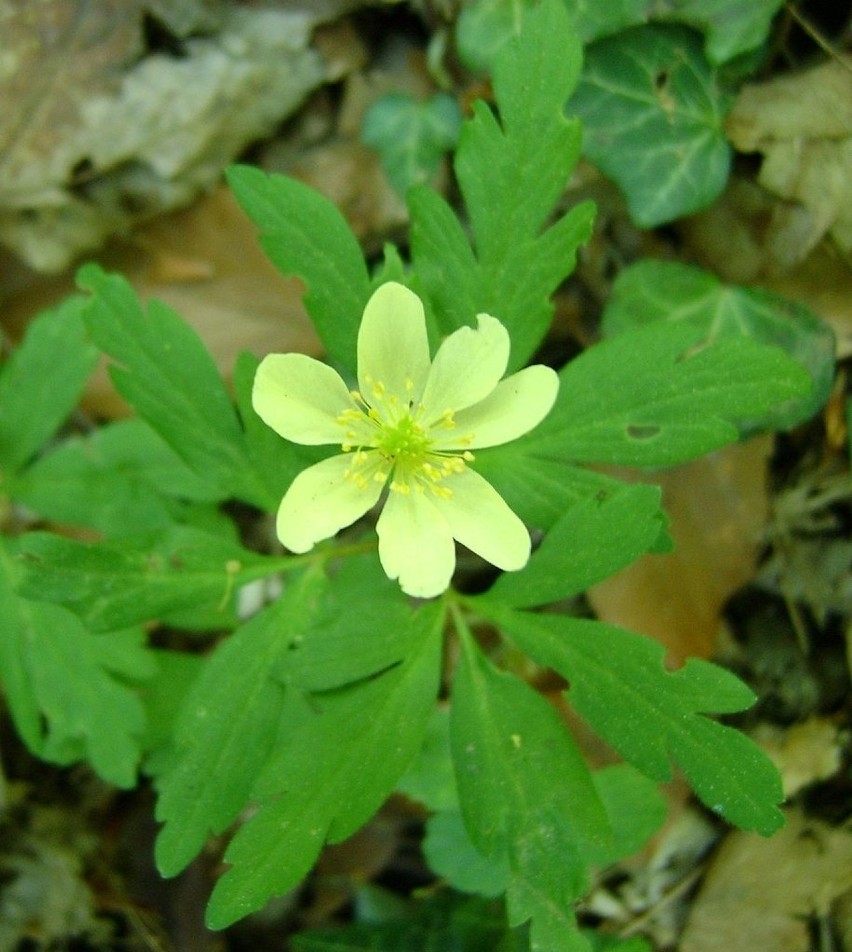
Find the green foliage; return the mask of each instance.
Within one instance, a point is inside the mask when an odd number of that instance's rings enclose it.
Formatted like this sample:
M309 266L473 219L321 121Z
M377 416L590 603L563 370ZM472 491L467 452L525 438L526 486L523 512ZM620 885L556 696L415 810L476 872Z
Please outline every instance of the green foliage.
M494 89L501 119L482 101L475 104L473 118L463 124L454 165L469 216L475 249L471 248L462 225L442 198L421 186L409 194L412 254L418 289L424 291L440 333L445 334L471 321L471 316L482 311L498 316L513 336L510 370L523 366L539 344L553 317L549 295L573 268L577 248L590 234L593 210L589 202L577 206L544 229L578 158L580 138L579 124L564 117L564 103L577 81L581 52L560 4L547 2L528 15L525 32L502 48L494 64Z
M524 16L533 5L527 0L478 0L463 6L456 21L455 39L456 50L462 62L470 69L476 72L489 72L497 54L511 38L519 34Z
M451 719L451 742L461 808L467 830L477 850L497 865L507 865L510 873L507 895L508 920L515 926L532 918L532 949L586 949L586 944L578 934L571 908L587 887L587 859L609 841L611 831L606 813L592 782L590 771L554 709L524 682L491 666L462 626L462 658L454 680Z
M663 5L656 0L609 0L605 4L595 0L563 0L584 45L651 21L684 23L705 33L705 49L708 59L715 64L722 64L763 44L769 35L773 18L783 4L783 0L760 0L743 4L736 0L671 0ZM462 61L473 71L488 71L503 44L520 31L524 12L533 5L532 0L476 0L462 9L456 24L456 49Z
M15 499L48 519L67 524L87 527L113 537L166 528L173 520L189 517L187 502L216 502L219 494L209 483L191 471L175 452L141 419L128 419L99 428L83 437L75 436L65 440L10 481L9 492Z
M672 465L702 455L738 438L738 423L759 416L781 401L802 397L812 386L808 374L784 353L744 337L721 337L710 345L702 327L682 324L653 324L612 338L586 351L562 370L558 403L545 422L531 434L526 444L552 456L554 446L568 461L640 466Z
M835 349L834 335L830 327L816 318L806 307L763 290L726 285L709 272L676 262L645 259L619 273L604 314L603 327L606 334L613 335L658 322L690 325L701 329L707 340L745 336L760 343L781 348L804 367L812 382L811 392L773 405L757 420L750 421L749 429L788 429L813 416L828 398L834 375Z
M491 596L514 607L529 607L555 602L580 593L619 570L656 546L664 526L660 505L660 489L654 486L618 484L610 490L601 488L596 494L583 496L555 522L523 572L502 575L491 589Z
M456 146L462 117L455 99L446 93L438 93L427 100L421 101L406 93L388 93L375 102L365 114L362 126L362 140L380 154L384 171L396 191L404 198L410 186L419 183L430 183L438 169L441 159Z
M156 670L139 628L96 635L87 630L75 615L61 607L15 596L16 568L7 545L0 545L0 623L3 633L0 643L0 679L16 728L31 750L43 759L63 766L85 759L106 780L120 787L133 787L145 723L142 705L131 685L148 679Z
M694 269L645 261L623 274L605 318L607 337L562 368L557 403L540 427L512 443L477 452L471 464L542 537L524 570L500 575L487 592L413 606L381 571L372 528L297 556L269 552L263 520L234 524L232 499L272 513L294 478L326 451L287 444L255 416L250 395L258 359L245 353L234 368L235 409L212 359L194 333L162 304L142 306L127 282L90 265L79 272L87 294L39 320L0 373L0 455L7 501L105 536L89 541L33 531L0 550L0 678L17 730L35 753L58 764L86 760L107 780L129 787L141 758L159 788L157 862L165 876L182 871L212 835L233 831L208 913L209 925L221 929L299 883L323 847L353 834L397 788L431 811L424 850L435 871L458 888L505 898L505 905L440 894L403 919L297 938L297 949L441 949L553 952L646 948L641 939L619 942L578 931L573 912L594 871L636 851L661 822L664 805L655 787L679 766L708 807L739 826L769 835L781 823L779 777L760 750L742 734L710 718L744 710L755 698L733 675L700 660L667 672L660 646L612 626L565 616L555 607L641 556L670 546L659 490L581 468L585 463L656 467L686 461L737 439L746 428L798 423L825 398L831 356L829 335L803 314L762 293L726 288ZM521 368L541 344L552 318L551 294L568 274L591 227L592 206L559 207L579 151L580 127L564 110L580 76L580 46L562 0L479 0L460 17L459 48L493 69L494 108L479 101L462 126L453 165L467 212L464 218L424 183L410 188L411 262L390 245L372 278L356 239L335 206L302 184L246 167L232 169L228 179L277 267L305 282L306 303L333 362L351 375L361 312L373 287L385 280L405 281L424 298L432 343L486 311L503 320L512 338L511 369ZM650 6L626 0L612 4L570 3L587 37L598 36L573 102L587 117L590 154L624 184L639 220L658 222L707 200L724 177L723 100L696 36L678 26L638 26ZM416 180L451 139L433 105L389 100L368 124L384 148L402 124L394 175ZM85 331L111 361L114 384L140 416L45 448L74 405L95 355ZM567 701L628 763L592 772L554 706L515 673L519 652L568 680ZM671 16L701 25L718 57L759 40L773 4L762 3L748 16L718 0L699 7L686 0L670 5ZM158 624L217 633L204 654L147 649L140 626Z
M78 278L79 285L93 293L83 315L94 342L114 361L109 373L117 390L137 412L164 439L197 476L204 479L221 500L234 496L262 506L268 502L248 457L244 436L216 365L196 334L170 308L153 300L146 314L130 284L118 275L107 275L95 264L81 268Z
M708 807L735 825L769 835L784 825L783 815L777 807L783 797L779 775L765 754L742 734L699 715L710 713L728 714L744 710L755 701L752 692L730 672L694 658L676 673L666 672L662 645L610 625L580 619L513 612L482 599L479 608L499 622L512 640L539 663L553 668L570 682L569 700L594 729L634 765L655 781L671 779L670 757L678 762L698 795Z
M662 26L639 27L600 41L587 49L583 74L568 108L584 122L584 153L623 189L633 219L643 227L652 227L707 207L721 192L727 180L732 153L723 130L729 99L720 87L717 73L705 58L698 35L682 27Z
M85 338L85 330L81 316L83 302L81 298L73 297L58 307L42 314L32 322L21 345L4 364L0 376L0 466L5 477L22 468L53 435L75 407L83 386L97 360L97 351Z
M230 870L217 882L206 917L210 927L221 928L261 906L267 899L297 884L315 860L325 840L338 843L354 833L375 812L393 788L419 746L439 687L442 615L434 606L424 609L410 621L409 630L416 639L402 662L373 678L357 681L330 693L307 695L291 687L280 720L288 741L277 748L260 771L251 790L251 799L262 807L236 834L224 856Z
M304 302L332 362L354 373L357 331L362 313L370 292L369 276L359 244L339 210L329 200L304 184L283 176L265 174L258 169L245 166L237 166L228 169L227 180L238 202L260 230L260 242L272 262L286 275L297 275L307 286Z
M64 605L79 615L93 631L105 631L162 617L170 612L208 602L218 604L223 626L231 620L231 604L237 589L252 578L269 574L279 565L268 568L263 557L244 549L233 541L187 526L173 526L164 532L107 543L84 543L48 533L33 532L22 538L20 594Z
M358 923L336 930L312 930L296 936L291 943L294 952L436 952L446 950L457 952L529 952L529 942L522 932L510 930L501 904L442 891L427 899L413 902L409 915L381 923Z

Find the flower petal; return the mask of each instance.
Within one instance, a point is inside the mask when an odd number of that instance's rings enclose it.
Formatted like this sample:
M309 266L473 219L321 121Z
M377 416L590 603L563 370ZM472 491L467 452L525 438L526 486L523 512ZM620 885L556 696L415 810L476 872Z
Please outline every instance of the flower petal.
M539 424L552 408L558 392L559 378L555 371L543 365L532 365L501 381L489 396L455 415L453 429L432 431L433 447L438 450L459 448L472 449L499 445L518 438Z
M291 484L278 510L276 526L277 535L283 545L293 552L302 553L309 551L316 542L329 538L364 515L377 502L383 487L383 482L371 480L361 487L353 480L344 477L352 462L352 456L340 454L328 458L302 471Z
M357 354L359 387L364 398L370 403L375 395L376 384L381 384L388 393L406 401L413 394L418 399L429 371L430 357L423 306L418 296L399 283L389 282L380 286L373 294L366 305L358 335Z
M391 491L378 521L379 553L382 566L389 578L398 580L403 591L415 597L430 598L441 594L449 586L455 566L455 550L452 535L446 521L437 510L432 499L424 493L413 492L405 494Z
M510 352L510 338L507 330L497 319L481 313L477 318L479 328L462 327L446 338L437 351L421 400L425 408L423 424L427 426L433 423L449 410L456 412L481 401L492 392L505 372Z
M513 571L523 568L529 558L531 546L529 533L524 524L489 483L473 470L466 468L463 472L453 476L446 485L452 489L452 497L435 497L434 504L448 524L454 538L492 564L506 571Z
M342 378L329 366L303 354L270 354L262 360L256 372L252 394L253 407L264 422L286 439L305 445L318 445L344 442L344 429L336 419L346 409L355 405Z

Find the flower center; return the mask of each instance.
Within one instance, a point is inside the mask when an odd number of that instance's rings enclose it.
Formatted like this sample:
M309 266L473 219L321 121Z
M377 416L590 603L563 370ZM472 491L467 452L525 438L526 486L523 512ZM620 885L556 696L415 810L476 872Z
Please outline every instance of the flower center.
M383 425L382 431L376 443L376 447L385 457L394 458L399 461L404 460L408 463L415 463L426 455L431 442L426 432L407 412L395 424Z
M404 400L395 394L389 394L382 382L369 380L371 393L368 401L357 390L351 393L355 406L344 410L337 419L344 429L344 438L340 444L345 453L353 452L352 461L345 475L364 489L373 480L383 484L388 481L391 491L403 493L428 491L444 498L452 496L452 490L443 483L446 478L465 469L466 463L473 460L473 454L466 450L433 450L432 431L455 428L452 411L445 411L436 423L426 428L419 421L424 412L424 407L411 401L412 383ZM462 447L470 440L468 436L459 440Z

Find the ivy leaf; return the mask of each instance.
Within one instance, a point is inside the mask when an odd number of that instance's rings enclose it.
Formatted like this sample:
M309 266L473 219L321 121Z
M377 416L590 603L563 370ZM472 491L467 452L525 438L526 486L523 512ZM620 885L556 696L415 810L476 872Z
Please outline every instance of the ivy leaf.
M143 682L156 670L150 654L144 647L144 633L137 629L96 635L87 630L76 616L61 607L16 597L14 590L16 570L9 551L3 545L0 549L0 620L4 633L0 641L0 677L7 702L19 734L35 755L63 766L85 759L104 780L126 789L134 785L145 721L142 704L129 682Z
M706 35L705 49L711 62L719 64L724 63L741 54L754 49L766 41L770 33L773 19L785 0L755 0L744 4L734 0L676 0L671 13L672 17L700 28Z
M21 344L4 363L0 372L0 465L7 476L24 466L57 430L77 404L83 387L97 360L97 352L87 338L86 330L81 316L85 301L79 297L71 297L54 309L42 313L31 322Z
M89 527L109 536L129 535L165 528L179 515L182 507L176 500L215 501L219 496L207 482L196 476L167 444L141 419L128 419L100 427L87 435L70 437L13 478L7 486L10 496L48 519L63 523Z
M609 838L609 825L585 762L555 711L543 698L516 677L495 670L467 635L463 640L462 660L455 674L451 715L451 742L460 802L467 831L477 850L497 865L508 865L511 872L507 897L509 918L513 926L532 918L532 948L551 951L588 948L576 928L571 906L587 887L587 859L591 851Z
M835 340L831 328L805 307L763 290L726 285L710 272L676 262L645 260L626 268L617 278L604 317L603 327L606 335L613 335L652 323L689 324L701 329L708 340L745 336L761 343L781 348L808 371L812 384L810 394L775 405L757 420L749 421L748 429L787 429L812 417L828 398L834 376L835 360Z
M532 6L531 0L477 0L463 6L456 21L455 32L455 45L457 54L466 67L475 72L486 72L490 71L495 58L511 37L518 35L524 15Z
M282 723L286 740L269 760L250 793L261 809L237 832L224 857L230 868L217 882L206 916L210 928L222 928L264 905L269 898L294 886L311 867L325 841L337 843L351 835L372 815L391 791L421 743L439 686L442 616L441 605L424 608L410 624L418 636L416 645L401 663L380 675L328 693L307 696L291 690Z
M523 571L503 574L485 596L517 608L525 608L557 601L578 594L632 562L655 546L666 521L660 507L661 490L656 486L621 484L611 490L603 489L578 501L555 523Z
M758 416L783 400L800 397L810 388L810 380L802 367L777 348L767 347L746 338L724 338L706 345L703 329L686 324L656 324L609 339L588 349L563 369L557 403L547 418L526 439L526 446L543 456L574 461L641 466L667 466L700 456L738 438L737 421Z
M784 797L778 772L761 750L741 732L710 720L704 714L738 712L752 705L755 695L731 673L701 660L691 659L675 673L665 670L663 645L604 623L550 615L535 615L487 606L487 612L518 646L539 663L551 667L570 682L569 700L590 725L631 763L654 781L668 781L672 775L671 758L678 762L698 796L712 810L734 825L769 836L783 825L784 818L777 806Z
M399 195L404 197L411 186L418 183L428 184L434 176L444 155L455 147L461 123L461 114L455 98L445 93L437 93L427 100L421 101L407 93L393 92L381 97L369 108L364 117L361 132L363 141L381 155L382 166L390 182Z
M109 369L115 388L198 476L215 489L219 499L235 497L262 506L266 499L252 467L237 416L214 361L194 331L169 308L153 300L146 314L130 284L120 276L107 274L93 263L80 269L77 283L93 293L84 311L87 327L98 346L116 362Z
M642 227L651 228L707 207L721 192L727 180L732 153L723 129L730 98L721 91L716 73L706 59L698 36L689 30L671 25L640 26L597 42L587 49L582 78L567 108L584 122L584 154L622 188L632 217Z
M272 262L285 275L299 277L307 286L304 302L332 362L354 374L357 336L363 311L370 294L369 274L358 242L343 216L333 203L315 190L293 179L278 175L269 175L258 169L245 166L232 166L225 174L239 204L261 231L260 242Z
M223 627L232 619L234 593L241 585L255 577L271 574L267 559L243 548L233 541L187 526L172 526L160 533L102 543L89 543L40 532L30 533L20 539L20 595L61 604L78 614L93 631L104 631L161 618L165 614L209 602L218 603Z
M547 0L524 14L521 33L502 48L494 63L494 90L501 121L484 102L476 102L473 118L463 124L454 165L471 222L476 254L469 247L463 230L446 203L416 187L410 194L412 256L417 280L424 292L443 334L471 321L476 312L490 312L502 321L512 336L511 370L524 366L550 325L552 310L548 297L573 267L577 249L590 233L594 208L588 203L577 206L543 231L579 156L580 124L565 118L564 105L577 80L582 52L561 0Z
M657 12L659 8L654 6L654 0L610 0L606 3L600 3L595 0L564 0L573 18L579 34L586 45L603 37L619 33L630 27L646 23L650 14Z

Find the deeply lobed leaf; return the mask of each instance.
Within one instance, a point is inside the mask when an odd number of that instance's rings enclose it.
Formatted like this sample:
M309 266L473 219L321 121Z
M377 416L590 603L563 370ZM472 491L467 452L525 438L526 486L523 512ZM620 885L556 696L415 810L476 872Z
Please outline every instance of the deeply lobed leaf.
M573 461L642 466L672 465L707 453L737 439L737 422L758 416L780 401L801 396L810 389L810 379L801 366L777 348L764 346L746 338L726 338L707 345L703 328L686 325L652 325L599 343L571 362L561 372L560 390L554 410L528 438L526 445L542 456Z
M57 307L41 314L31 322L21 344L3 365L0 371L0 464L7 477L23 467L59 428L77 404L83 387L97 360L97 351L88 339L82 317L85 301L79 297L71 297Z
M695 658L675 673L665 670L663 646L611 625L563 616L535 615L487 605L484 609L520 648L540 663L553 668L570 682L569 699L591 726L628 760L654 780L663 781L671 777L671 758L679 763L699 797L710 808L735 825L769 835L783 825L783 815L776 805L784 798L778 772L763 752L742 733L709 720L704 714L737 712L751 705L755 695L730 672Z
M221 928L262 906L270 897L294 886L312 865L325 841L338 842L353 834L381 805L420 746L439 683L442 617L440 606L425 607L409 625L418 642L398 665L373 678L367 679L329 693L308 695L290 691L283 721L287 739L270 757L252 788L252 798L262 806L238 832L224 855L231 867L217 883L208 909L207 920L212 928Z
M86 324L97 345L116 362L109 369L116 389L195 473L217 491L220 499L238 497L262 507L267 500L247 453L244 437L232 404L213 359L193 330L166 306L153 300L146 314L130 284L121 276L105 274L97 265L85 265L78 274L78 283L93 294L83 312Z
M96 772L107 781L121 787L134 786L145 722L142 705L131 683L142 683L156 671L151 655L145 648L142 630L124 630L94 636L74 614L59 606L27 600L15 595L16 567L5 544L0 549L0 622L4 631L0 643L0 678L15 725L28 747L40 758L63 765L87 760Z
M332 362L349 371L354 378L357 331L370 291L369 275L360 246L342 214L332 202L313 189L293 179L278 175L269 175L256 168L235 165L227 171L227 180L239 204L261 231L260 242L272 262L286 275L299 277L306 285L304 302Z

